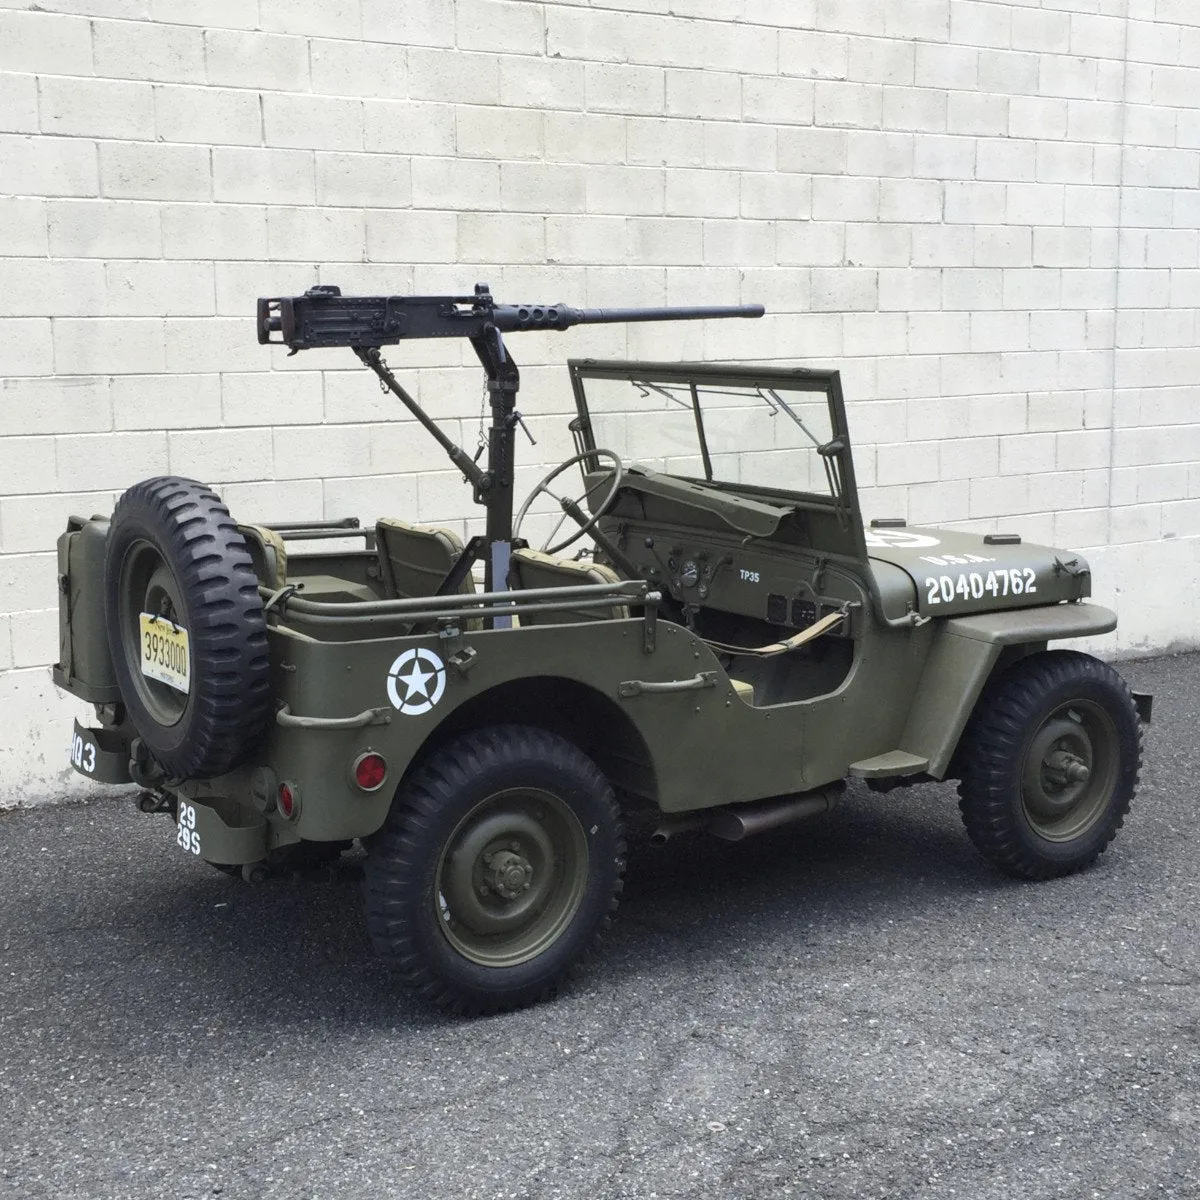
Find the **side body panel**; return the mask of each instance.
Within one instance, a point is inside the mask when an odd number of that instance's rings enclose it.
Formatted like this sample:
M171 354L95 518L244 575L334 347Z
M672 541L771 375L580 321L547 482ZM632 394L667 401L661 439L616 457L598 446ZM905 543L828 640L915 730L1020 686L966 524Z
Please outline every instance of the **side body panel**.
M260 761L301 795L301 812L294 829L303 838L330 839L370 834L382 823L396 784L425 746L449 729L513 720L523 687L537 688L542 708L566 721L572 704L581 707L603 742L607 768L617 785L654 801L666 812L687 811L813 788L843 777L850 761L895 748L932 639L932 629L885 630L861 609L863 622L850 670L836 690L807 700L756 707L741 699L711 647L682 626L659 620L653 652L645 650L645 626L639 618L530 627L337 642L316 641L284 628L271 632L276 694L294 716L336 719L374 711L376 722L355 730L273 727ZM397 709L388 689L402 659L417 647L443 665L440 679L428 684L439 696L432 708L410 714ZM389 775L380 791L365 795L354 786L350 773L355 758L371 749L389 762ZM696 686L663 692L642 689L635 684L681 684Z

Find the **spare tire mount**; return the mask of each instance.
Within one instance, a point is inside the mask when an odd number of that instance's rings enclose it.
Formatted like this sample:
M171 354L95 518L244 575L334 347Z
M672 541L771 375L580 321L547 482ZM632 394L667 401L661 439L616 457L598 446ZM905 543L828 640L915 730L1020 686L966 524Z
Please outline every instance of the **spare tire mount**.
M209 777L227 772L251 750L266 726L271 710L266 622L248 547L223 502L208 486L180 477L158 477L134 485L119 498L108 532L104 572L106 623L115 674L131 720L147 749L171 777Z

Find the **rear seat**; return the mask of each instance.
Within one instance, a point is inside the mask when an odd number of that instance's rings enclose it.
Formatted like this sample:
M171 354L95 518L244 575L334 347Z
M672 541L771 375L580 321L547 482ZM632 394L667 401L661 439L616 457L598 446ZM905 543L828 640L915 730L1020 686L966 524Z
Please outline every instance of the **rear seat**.
M397 598L432 596L462 553L463 543L457 534L447 529L415 525L397 518L383 518L376 523L376 534L380 563L390 596ZM458 590L460 594L474 594L474 582L469 572Z

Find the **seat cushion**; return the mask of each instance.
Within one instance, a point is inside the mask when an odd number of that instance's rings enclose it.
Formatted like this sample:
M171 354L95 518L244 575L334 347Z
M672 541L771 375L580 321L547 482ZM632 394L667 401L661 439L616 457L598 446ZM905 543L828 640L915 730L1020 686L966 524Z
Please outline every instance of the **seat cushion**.
M383 518L376 523L376 534L380 563L390 595L400 598L427 596L434 594L462 552L464 544L457 534L448 529L415 525L397 518ZM474 582L469 572L457 592L471 595L475 590Z
M245 524L238 526L238 530L245 538L253 566L261 584L266 587L276 589L284 586L287 578L287 553L282 536L274 530L262 525Z
M523 549L512 552L510 572L510 585L516 590L579 586L621 582L620 577L611 567L594 562L563 559L535 550ZM630 615L627 604L616 602L610 606L585 609L564 608L556 612L530 612L521 616L521 625L567 623L598 619L624 619Z

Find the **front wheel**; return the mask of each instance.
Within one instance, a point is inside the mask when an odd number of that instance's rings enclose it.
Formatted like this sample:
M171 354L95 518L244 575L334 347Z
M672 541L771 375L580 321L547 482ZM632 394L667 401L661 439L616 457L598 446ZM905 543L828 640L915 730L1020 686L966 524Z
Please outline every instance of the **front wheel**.
M594 763L570 742L545 730L521 726L500 726L464 735L433 753L402 786L382 829L371 842L364 882L368 930L377 950L396 965L405 983L437 1007L465 1014L479 1014L526 1005L552 994L571 966L595 944L617 905L624 870L625 840L613 791Z
M1134 701L1126 683L1112 667L1077 651L1052 651L1021 660L987 687L970 719L959 749L961 767L960 807L967 832L977 849L1005 873L1022 878L1043 879L1069 874L1091 864L1117 835L1135 793L1141 762L1142 733Z

